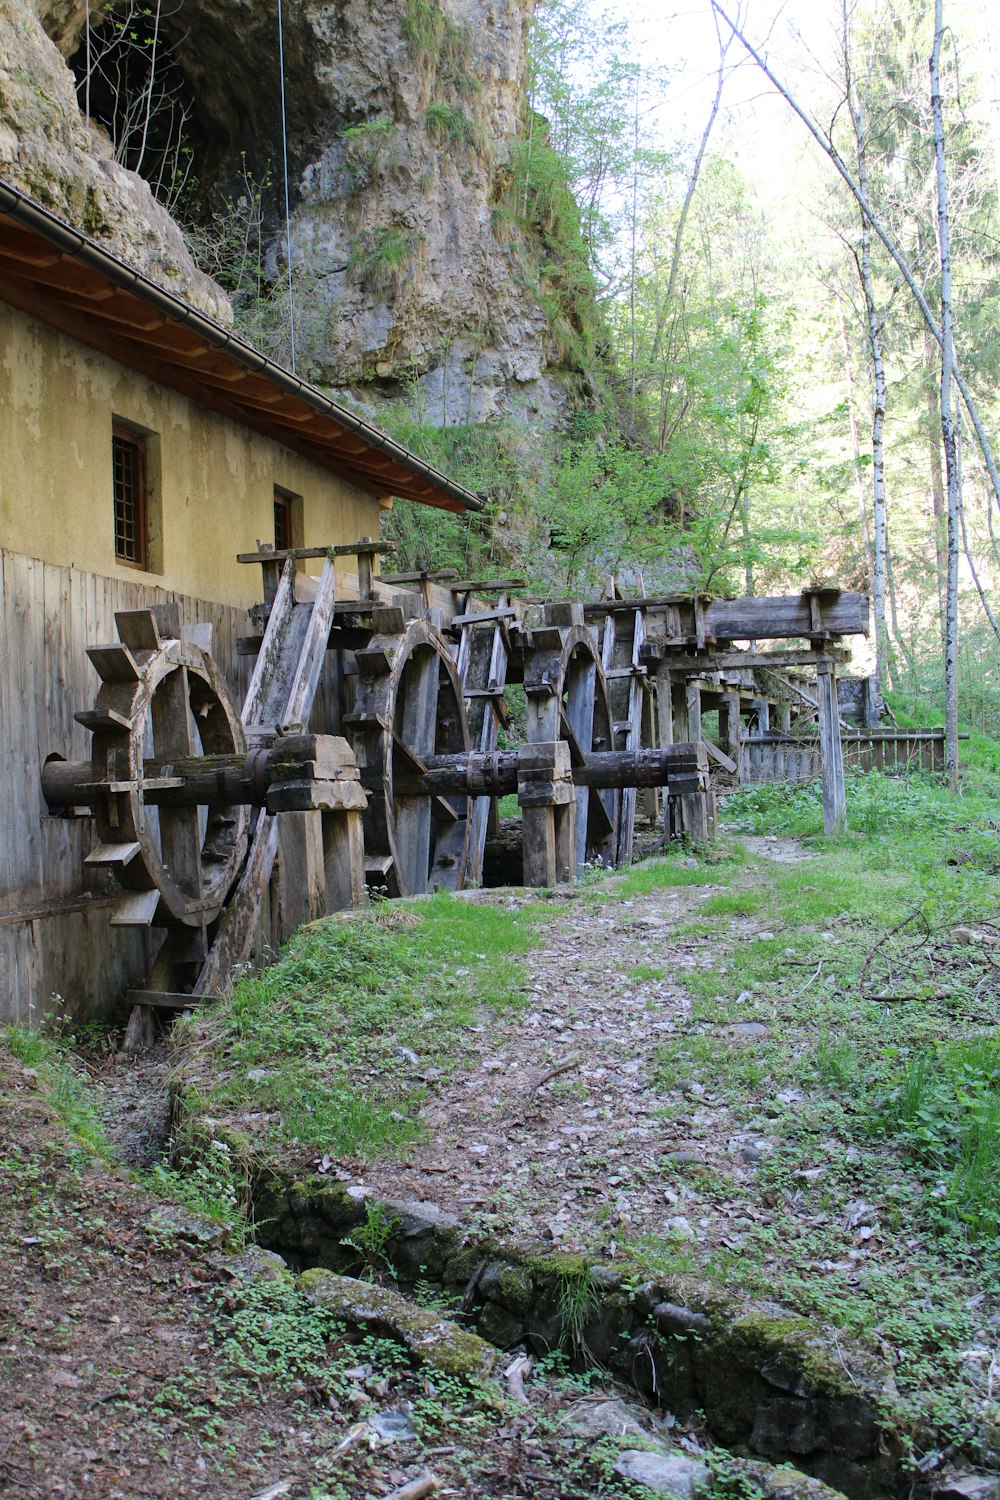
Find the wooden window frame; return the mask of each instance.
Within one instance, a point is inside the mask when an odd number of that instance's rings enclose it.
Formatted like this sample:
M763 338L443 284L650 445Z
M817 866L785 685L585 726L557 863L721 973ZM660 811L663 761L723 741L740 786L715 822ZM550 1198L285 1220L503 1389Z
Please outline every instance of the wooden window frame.
M115 561L118 565L141 571L149 571L148 501L148 459L146 435L122 422L114 421L112 427L112 439L114 550ZM132 559L119 550L119 524L118 511L119 503L116 444L127 445L131 453L132 484L134 491L134 510L133 523L136 556Z
M274 486L273 493L274 519L274 540L275 550L282 551L291 549L294 545L294 524L293 507L296 496L278 486ZM284 537L278 534L283 529Z

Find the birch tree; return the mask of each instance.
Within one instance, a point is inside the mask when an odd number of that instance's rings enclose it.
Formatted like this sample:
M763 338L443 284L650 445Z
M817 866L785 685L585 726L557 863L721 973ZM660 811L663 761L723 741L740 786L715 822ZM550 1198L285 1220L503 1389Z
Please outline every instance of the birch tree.
M958 780L958 554L962 504L956 417L953 394L954 347L951 293L952 286L948 186L940 76L941 49L944 36L943 0L935 0L935 25L933 46L929 64L934 135L938 238L941 279L941 367L940 406L947 493L947 576L945 644L945 687L946 723L945 764L952 790L957 792Z

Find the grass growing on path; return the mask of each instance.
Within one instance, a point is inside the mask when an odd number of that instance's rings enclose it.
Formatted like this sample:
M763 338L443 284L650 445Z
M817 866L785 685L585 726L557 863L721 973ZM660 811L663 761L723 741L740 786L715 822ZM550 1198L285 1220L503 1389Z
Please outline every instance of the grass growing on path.
M461 1065L464 1031L472 1025L523 1005L524 955L537 939L522 913L439 894L416 903L377 904L365 913L313 924L296 935L274 967L239 984L227 1005L194 1024L202 1111L248 1115L268 1135L269 1149L350 1157L396 1151L419 1133L418 1117L428 1069L447 1070Z
M754 1142L760 1154L736 1186L728 1173L696 1175L681 1187L681 1208L692 1222L712 1223L695 1258L708 1273L826 1320L880 1353L894 1371L906 1412L975 1447L998 1417L994 1369L1000 1338L1000 1041L996 1032L1000 1001L1000 800L986 780L956 800L926 777L898 780L863 774L848 779L849 834L824 840L817 788L754 786L730 797L721 816L730 830L797 837L809 858L793 863L753 857L725 891L706 900L685 930L700 940L711 960L678 976L690 999L689 1018L655 1049L656 1077L669 1095L700 1087L702 1101L689 1133L695 1139L723 1130Z

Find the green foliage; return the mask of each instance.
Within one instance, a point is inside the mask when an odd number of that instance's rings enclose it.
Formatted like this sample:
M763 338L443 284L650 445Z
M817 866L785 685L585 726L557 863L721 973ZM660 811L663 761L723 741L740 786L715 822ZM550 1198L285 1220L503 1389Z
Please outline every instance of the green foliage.
M110 1147L96 1109L93 1094L85 1075L73 1065L70 1051L74 1038L70 1035L57 1038L16 1026L5 1027L0 1037L25 1070L37 1078L48 1105L75 1142L103 1159L110 1155Z
M567 1264L559 1270L557 1280L557 1310L560 1326L560 1338L563 1346L568 1346L577 1354L586 1354L585 1330L587 1326L600 1312L602 1300L599 1287L591 1280L588 1265Z
M436 0L406 0L402 24L403 35L422 66L429 70L437 69L447 75L463 68L472 51L472 40L467 28L457 24L448 18Z
M352 246L347 261L348 272L360 285L373 292L393 292L398 290L405 281L413 251L412 236L406 229L391 225L361 236Z
M428 105L425 114L425 120L432 138L443 144L456 144L475 148L481 145L482 139L480 127L460 109L444 101L435 101Z
M435 59L439 54L448 29L448 21L436 0L407 0L402 23L403 35L417 54L424 59Z
M894 1132L924 1170L927 1192L925 1206L934 1219L955 1223L990 1256L995 1251L1000 1230L1000 1097L1000 1042L987 1035L937 1044L916 1054L908 1064L902 1081L886 1102L886 1128Z
M341 136L345 149L345 158L356 189L369 185L378 172L392 163L397 130L396 122L391 116L381 115L345 128Z
M725 1449L717 1448L709 1451L706 1457L710 1472L711 1480L708 1492L713 1500L763 1500L763 1491L739 1461L735 1459Z
M363 1273L367 1279L373 1280L383 1272L394 1278L396 1273L386 1253L389 1242L401 1222L397 1214L387 1213L382 1204L375 1202L365 1202L366 1221L340 1241L343 1246L353 1249L362 1261Z

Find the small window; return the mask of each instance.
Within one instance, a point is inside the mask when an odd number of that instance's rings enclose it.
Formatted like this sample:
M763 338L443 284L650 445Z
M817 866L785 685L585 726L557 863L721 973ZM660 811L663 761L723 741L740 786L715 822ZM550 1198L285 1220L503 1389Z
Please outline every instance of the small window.
M274 545L276 550L283 551L291 549L293 545L292 536L292 496L275 488L274 495Z
M115 557L119 563L145 570L148 562L146 441L143 435L116 424L112 435Z
M277 551L285 551L303 546L303 504L302 497L275 485L273 494L274 516L274 546Z

